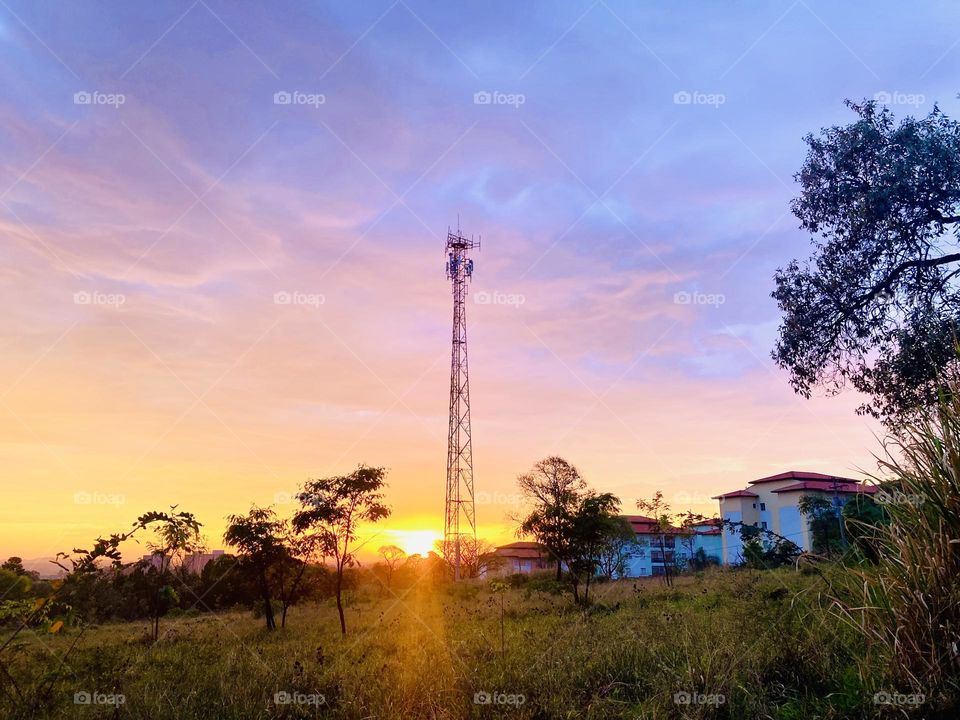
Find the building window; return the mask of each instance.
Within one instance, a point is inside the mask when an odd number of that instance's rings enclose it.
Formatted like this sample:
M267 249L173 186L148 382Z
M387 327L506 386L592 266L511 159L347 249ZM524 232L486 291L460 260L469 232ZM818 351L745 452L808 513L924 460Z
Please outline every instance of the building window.
M753 509L756 509L757 505L755 502L752 505Z
M762 529L766 530L768 527L768 525L766 521L762 521L761 524Z
M763 502L761 502L760 505L760 509L761 511L765 511L766 509L766 504Z

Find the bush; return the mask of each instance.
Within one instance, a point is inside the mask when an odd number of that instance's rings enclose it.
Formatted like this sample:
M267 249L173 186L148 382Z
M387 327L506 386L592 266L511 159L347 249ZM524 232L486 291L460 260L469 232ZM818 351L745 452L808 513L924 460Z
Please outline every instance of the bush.
M905 428L899 440L889 443L880 470L889 474L878 493L887 515L881 523L858 522L857 527L867 545L877 550L875 565L864 559L850 572L839 576L842 589L834 601L842 617L861 631L880 656L871 663L872 668L890 669L890 674L872 672L874 682L892 681L925 695L929 706L938 702L945 705L960 701L960 566L960 397L955 393L924 419Z

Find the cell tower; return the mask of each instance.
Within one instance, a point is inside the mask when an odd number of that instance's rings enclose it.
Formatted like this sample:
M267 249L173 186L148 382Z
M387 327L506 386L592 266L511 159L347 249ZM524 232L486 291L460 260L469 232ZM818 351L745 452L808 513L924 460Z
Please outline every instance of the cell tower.
M466 540L469 550L476 551L476 537L474 487L465 306L467 282L472 277L474 262L468 256L470 251L480 247L480 242L462 236L458 226L457 233L448 231L446 246L447 256L446 274L452 284L454 309L453 318L447 471L445 510L444 551L448 561L452 556L455 580L460 580L462 547Z

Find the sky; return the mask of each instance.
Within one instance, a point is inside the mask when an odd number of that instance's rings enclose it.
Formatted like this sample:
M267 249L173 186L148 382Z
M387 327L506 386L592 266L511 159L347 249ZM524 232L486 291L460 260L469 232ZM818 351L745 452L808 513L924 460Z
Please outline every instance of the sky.
M214 0L111 4L0 0L0 467L0 555L40 559L128 527L139 513L176 504L200 517L210 546L221 547L225 517L256 503L291 512L290 496L305 479L349 472L360 463L387 467L392 517L364 536L367 550L386 543L423 550L442 533L452 302L444 270L444 235L451 225L482 239L467 308L479 535L498 542L511 540L520 504L514 479L542 457L558 453L579 467L591 486L620 495L625 512L660 489L676 510L717 511L712 496L773 473L794 468L860 477L875 467L879 426L855 414L856 394L802 400L770 358L780 318L771 294L774 269L810 252L810 240L789 210L807 133L854 119L842 101L878 97L901 115L959 112L960 7L950 2L660 2L594 1L446 3L399 1L238 3Z

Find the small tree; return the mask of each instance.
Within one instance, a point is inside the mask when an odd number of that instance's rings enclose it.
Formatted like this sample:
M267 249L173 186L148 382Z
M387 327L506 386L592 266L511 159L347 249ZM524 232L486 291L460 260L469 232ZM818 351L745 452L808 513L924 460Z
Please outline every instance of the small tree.
M393 576L397 568L406 559L407 555L402 549L395 545L387 545L379 548L378 552L382 558L387 571L387 588L391 590Z
M813 495L806 495L799 498L798 506L800 513L808 520L812 537L813 551L819 554L830 555L841 552L845 549L845 538L843 532L842 508L829 498Z
M481 576L492 564L496 563L497 559L494 555L495 547L488 541L482 538L461 537L459 541L460 563L460 572L462 578L473 578ZM446 543L441 539L434 543L435 552L447 563L453 573L456 561L455 548L448 548Z
M172 568L175 561L181 564L185 556L199 550L202 546L200 531L201 524L189 513L177 513L170 512L155 531L156 539L148 544L152 560L148 568L148 573L153 579L151 603L153 619L152 626L152 638L155 643L159 638L159 628L160 618L174 605L180 600L171 582L173 577ZM171 511L175 510L177 506L172 506Z
M627 567L631 560L639 555L641 551L636 534L627 517L619 516L611 521L610 533L600 551L599 560L599 571L608 578L615 578L624 576L627 571Z
M667 586L672 586L673 582L672 578L673 562L667 560L667 545L666 536L672 532L673 528L671 523L670 506L663 498L663 493L658 489L651 500L639 499L636 504L638 509L649 514L656 527L656 541L660 549L661 560L664 573L664 581ZM671 549L675 549L675 543L672 534L670 541Z
M600 494L589 491L582 498L572 517L571 532L565 545L568 549L567 561L575 602L585 605L589 603L589 592L591 579L596 575L601 563L601 558L612 538L620 536L623 531L623 524L618 516L620 500L609 492ZM578 590L582 581L584 588L582 598Z
M355 540L358 525L363 522L376 522L390 515L390 508L383 503L385 468L361 466L351 474L308 481L297 497L302 507L293 516L293 527L299 533L309 532L315 535L324 555L334 559L336 575L335 594L342 635L346 635L346 627L342 597L344 568L354 565L354 557L350 549Z
M288 555L285 543L284 523L278 518L272 509L258 507L254 505L246 515L233 515L228 517L228 526L224 535L224 541L237 549L242 566L254 576L260 594L267 630L271 631L276 628L269 574L272 568L286 559Z

